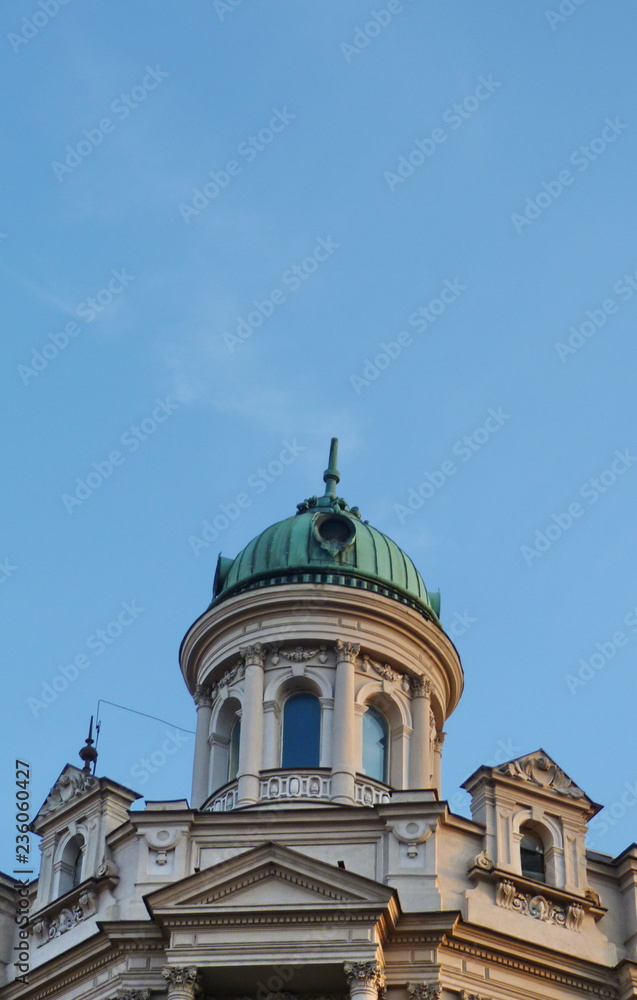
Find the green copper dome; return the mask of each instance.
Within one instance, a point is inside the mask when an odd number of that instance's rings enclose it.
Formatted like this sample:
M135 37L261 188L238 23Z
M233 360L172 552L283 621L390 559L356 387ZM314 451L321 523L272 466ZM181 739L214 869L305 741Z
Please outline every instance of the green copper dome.
M357 507L350 509L344 500L335 495L335 488L340 478L336 465L337 440L332 438L329 465L323 476L327 488L323 497L312 497L298 505L297 514L271 526L250 541L234 560L219 556L213 588L213 604L242 592L264 586L295 583L333 584L373 591L407 604L438 624L439 594L429 594L422 578L410 558L388 537L362 520Z

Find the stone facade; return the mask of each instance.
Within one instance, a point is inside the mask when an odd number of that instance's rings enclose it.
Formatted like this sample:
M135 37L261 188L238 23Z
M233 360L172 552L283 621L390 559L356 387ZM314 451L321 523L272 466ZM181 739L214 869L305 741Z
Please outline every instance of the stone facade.
M246 591L212 607L189 629L181 648L181 667L197 711L197 732L191 801L154 802L130 812L137 793L67 764L32 825L42 840L41 875L30 887L30 919L22 936L14 918L14 884L8 875L0 880L0 924L6 1000L187 1000L248 997L258 1000L457 1000L561 999L586 997L615 1000L637 998L637 847L615 858L585 850L586 826L598 808L542 749L495 768L481 767L464 783L472 797L472 819L454 815L439 798L443 726L462 693L462 671L456 649L441 629L413 608L380 594L336 585L296 583ZM299 691L314 695L320 706L320 746L315 767L281 767L282 723L287 699ZM364 716L373 708L387 721L387 781L364 773ZM540 877L525 868L525 844L529 836L539 852ZM28 951L28 974L16 976L13 947ZM232 735L237 718L241 726L234 765Z

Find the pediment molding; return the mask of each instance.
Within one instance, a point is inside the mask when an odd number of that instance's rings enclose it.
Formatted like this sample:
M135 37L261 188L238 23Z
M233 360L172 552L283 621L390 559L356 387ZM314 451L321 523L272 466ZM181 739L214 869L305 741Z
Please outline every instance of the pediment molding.
M301 875L274 863L270 863L212 892L198 901L192 900L180 905L209 905L243 892L247 889L268 880L279 880L307 891L332 902L354 901L354 897L335 890L317 881Z
M494 773L504 775L539 788L544 791L548 791L577 800L589 801L583 790L568 776L546 752L541 749L534 752L501 764L494 769Z
M145 898L150 911L172 921L185 919L188 914L196 919L197 911L205 910L212 917L211 909L221 910L226 920L230 913L246 913L252 919L257 917L259 911L267 910L272 920L272 905L283 912L328 910L334 915L340 908L344 913L365 910L378 913L385 910L394 899L395 891L390 887L279 845L271 843L244 852L169 886L154 891ZM264 896L263 889L270 882L274 901Z

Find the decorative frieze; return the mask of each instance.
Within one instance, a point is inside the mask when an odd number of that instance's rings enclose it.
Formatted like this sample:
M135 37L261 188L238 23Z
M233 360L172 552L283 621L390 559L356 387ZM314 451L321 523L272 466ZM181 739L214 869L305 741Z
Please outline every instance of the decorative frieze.
M62 935L89 917L96 913L96 894L91 891L82 891L74 905L63 907L54 917L43 919L36 919L33 926L34 933L39 946Z
M274 645L270 647L271 651L271 663L276 666L282 658L290 662L301 663L305 663L314 658L317 657L320 663L325 664L328 658L327 650L327 646L324 644L317 648L309 649L298 646L293 649L284 649Z
M415 983L412 982L407 984L409 1000L440 1000L441 992L441 987L437 984Z
M260 801L269 800L304 798L329 800L331 789L331 777L329 773L324 774L290 773L282 770L281 773L260 779Z
M373 660L365 654L362 659L362 671L367 672L371 668L382 678L393 683L401 683L403 679L407 680L404 675L397 672L387 665L381 664Z
M518 890L515 884L510 879L504 879L497 884L496 891L496 905L509 909L545 922L562 926L575 931L580 931L584 915L584 909L579 903L573 902L564 906L553 901L540 894L524 893Z

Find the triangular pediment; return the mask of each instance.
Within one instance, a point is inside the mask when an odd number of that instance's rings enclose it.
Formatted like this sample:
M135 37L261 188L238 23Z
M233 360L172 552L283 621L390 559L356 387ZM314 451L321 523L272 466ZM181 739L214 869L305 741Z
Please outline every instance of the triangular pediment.
M307 856L277 844L270 843L250 850L187 878L176 884L154 892L146 899L153 912L205 910L265 908L269 909L328 908L333 910L335 904L342 908L364 905L385 907L393 897L393 890L376 882Z
M44 802L38 812L33 822L37 824L76 799L85 795L98 786L98 779L71 764L67 764L51 788Z
M575 800L580 800L584 803L591 803L585 793L559 766L541 747L541 749L506 762L492 769L495 775L503 775L516 779L533 787Z

